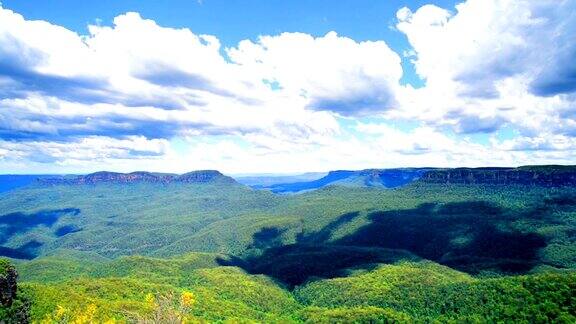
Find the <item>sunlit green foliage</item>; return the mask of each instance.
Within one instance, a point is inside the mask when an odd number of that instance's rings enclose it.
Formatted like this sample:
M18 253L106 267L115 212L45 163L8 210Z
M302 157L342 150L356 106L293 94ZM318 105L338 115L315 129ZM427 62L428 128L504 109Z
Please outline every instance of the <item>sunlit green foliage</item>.
M246 320L248 319L264 321L268 319L283 319L290 320L293 313L298 310L299 305L288 291L283 289L267 277L249 275L237 268L220 267L216 268L192 270L185 273L170 284L164 284L174 277L162 278L161 270L152 278L136 276L76 279L50 283L24 283L24 289L33 297L32 318L38 321L51 316L61 307L71 314L81 313L94 304L94 320L101 321L112 319L118 320L152 316L154 309L149 303L150 295L160 298L172 294L192 293L195 301L186 311L187 315L214 321L235 318Z
M483 321L544 322L573 322L576 318L576 272L540 274L536 275L478 279L429 262L421 263L401 263L393 265L383 265L373 271L348 277L317 281L296 289L295 294L303 304L328 308L335 307L342 308L371 306L398 311L406 314L414 319L423 321L438 320L442 322L453 320L458 322L479 320Z
M395 311L391 309L386 309L370 306L364 307L345 307L329 308L309 307L304 309L302 313L302 317L305 322L316 323L407 323L414 320L408 315L404 313Z
M433 321L477 321L574 322L576 313L576 272L547 273L523 276L491 278L476 278L429 261L411 262L401 261L395 264L377 265L372 269L351 270L348 277L316 280L295 288L292 292L264 275L251 275L236 267L213 267L182 270L178 265L171 268L152 266L149 271L139 273L128 269L155 262L159 260L139 257L140 263L127 262L125 267L112 268L108 274L115 277L97 278L98 274L92 273L83 278L47 283L29 282L24 284L24 289L32 298L32 319L39 320L54 317L60 310L72 319L74 314L91 315L94 321L148 319L160 316L181 316L192 321L201 319L211 321L305 322L326 323L337 321L380 322ZM186 292L191 294L191 306L184 309L178 306ZM172 296L171 301L166 301L167 296ZM114 268L120 272L114 275ZM161 309L154 308L161 304Z

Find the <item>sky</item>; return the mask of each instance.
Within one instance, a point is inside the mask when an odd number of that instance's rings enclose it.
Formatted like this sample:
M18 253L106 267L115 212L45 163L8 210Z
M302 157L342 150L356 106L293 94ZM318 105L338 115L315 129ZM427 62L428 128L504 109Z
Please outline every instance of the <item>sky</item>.
M320 0L294 1L264 0L138 0L85 2L66 0L25 1L2 0L0 4L0 173L85 173L103 170L126 172L141 170L178 173L203 169L216 169L229 174L288 173L350 169L408 167L513 166L532 164L573 164L576 160L576 0L490 0L444 1Z

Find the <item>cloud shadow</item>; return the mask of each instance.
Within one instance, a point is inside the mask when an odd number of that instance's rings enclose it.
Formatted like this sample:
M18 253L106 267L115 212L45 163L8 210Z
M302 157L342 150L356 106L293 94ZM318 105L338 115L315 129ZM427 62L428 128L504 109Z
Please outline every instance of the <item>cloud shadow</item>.
M505 274L520 274L528 272L539 263L538 252L548 244L544 237L536 233L518 231L511 226L512 222L522 217L529 217L534 211L522 212L506 210L490 202L482 201L471 201L445 204L426 203L412 209L373 212L367 216L369 223L338 239L334 239L335 230L346 230L345 226L362 215L358 211L342 215L316 232L299 234L296 238L296 243L282 245L281 236L284 230L279 228L266 228L253 235L252 248L260 248L261 252L241 258L237 257L219 261L223 265L238 266L253 274L266 274L291 287L319 278L345 277L351 269L372 267L378 263L392 263L402 260L428 259L470 274L490 273Z

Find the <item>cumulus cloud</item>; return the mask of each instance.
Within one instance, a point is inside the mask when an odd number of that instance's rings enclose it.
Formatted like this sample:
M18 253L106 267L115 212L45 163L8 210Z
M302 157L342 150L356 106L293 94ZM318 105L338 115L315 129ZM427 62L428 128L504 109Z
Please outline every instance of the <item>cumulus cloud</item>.
M149 140L143 137L129 137L122 140L96 136L90 136L70 143L63 143L40 141L17 142L0 140L0 161L7 162L21 163L23 161L29 162L58 164L106 162L111 160L122 159L132 160L135 159L154 159L163 155L170 149L166 140Z
M576 151L576 139L564 135L542 134L534 137L520 137L500 142L494 142L493 144L503 150L514 151Z
M256 43L248 40L242 41L237 48L228 49L228 53L232 61L251 71L269 82L273 82L285 93L302 96L308 99L307 107L314 110L328 110L345 116L377 113L396 107L395 90L402 75L400 57L388 47L384 41L375 41L357 42L349 38L339 36L333 31L324 36L315 38L307 34L299 33L284 33L277 36L261 36Z
M419 76L426 81L426 86L420 89L406 89L403 102L404 114L408 116L420 115L430 123L452 125L456 131L467 133L496 131L505 124L512 124L525 131L539 132L544 129L553 133L563 118L558 114L562 106L574 105L574 99L568 95L576 90L576 74L572 63L576 47L573 36L576 32L575 8L573 1L529 1L469 0L457 5L454 12L431 5L426 5L413 12L407 8L399 9L397 28L407 36L414 53L411 59Z
M151 20L143 19L138 13L128 13L115 18L112 26L89 26L89 35L82 36L64 28L42 21L30 21L9 10L0 8L0 80L3 86L0 92L0 138L7 140L34 140L75 141L84 136L103 136L120 139L129 136L143 136L150 139L165 139L192 134L237 134L267 132L278 124L308 129L304 136L317 133L330 135L338 130L338 125L329 114L307 110L303 99L276 94L246 67L231 63L221 54L221 47L217 38L207 35L197 35L187 29L177 29L161 27Z

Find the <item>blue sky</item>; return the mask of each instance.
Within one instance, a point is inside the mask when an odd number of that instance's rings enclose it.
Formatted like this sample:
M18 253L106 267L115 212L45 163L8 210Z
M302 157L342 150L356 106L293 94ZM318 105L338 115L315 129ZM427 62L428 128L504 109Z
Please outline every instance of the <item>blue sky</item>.
M87 2L68 0L51 0L39 2L12 0L3 0L4 6L22 14L29 19L45 20L83 34L87 34L87 26L96 22L109 25L115 17L129 11L139 12L143 17L155 20L159 25L180 28L188 28L196 33L216 35L224 46L233 46L245 39L255 40L260 35L272 35L284 32L302 32L317 36L322 36L331 31L337 31L340 35L352 38L358 41L385 39L390 47L400 53L411 48L406 37L393 29L396 19L395 14L398 9L405 6L415 10L431 1L371 0L343 0L339 1L317 0L313 1L307 0L298 2L277 0L209 0L205 1L179 0L162 1L146 0L116 1L112 0ZM403 81L419 87L423 81L415 74L409 60L405 59L403 65L405 72ZM433 1L437 5L452 10L458 1L451 0Z
M17 1L3 0L0 10L0 169L5 173L75 173L101 170L128 171L139 170L183 172L193 169L216 168L228 173L281 173L406 166L469 166L573 163L576 156L576 82L575 5L573 1L479 0L455 1L234 1L226 0L182 1Z
M396 11L405 6L414 10L431 1L371 0L312 1L250 0L211 0L201 1L179 0L162 1L148 0L125 0L121 1L107 0L88 3L70 0L48 0L39 2L12 0L3 0L3 6L22 14L29 19L46 20L83 34L87 33L87 25L99 20L104 24L110 24L114 17L129 11L139 12L143 17L155 20L159 25L180 28L189 28L196 33L216 35L225 46L232 46L244 39L255 39L259 35L272 35L284 32L304 32L316 36L322 36L331 30L359 41L386 39L394 49L403 49L409 47L403 35L383 27L395 25ZM433 1L436 5L453 10L457 1Z

